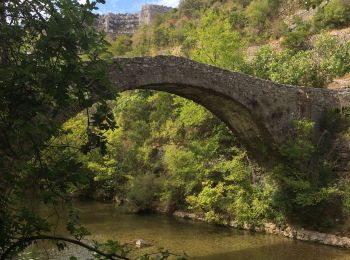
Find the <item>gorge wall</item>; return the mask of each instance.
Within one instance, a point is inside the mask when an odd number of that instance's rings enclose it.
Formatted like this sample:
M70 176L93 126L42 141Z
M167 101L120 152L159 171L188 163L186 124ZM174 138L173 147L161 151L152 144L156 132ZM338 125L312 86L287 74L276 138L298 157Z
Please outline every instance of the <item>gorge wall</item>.
M173 8L159 5L154 5L148 4L142 6L141 12L137 14L117 14L111 13L100 15L99 16L96 22L96 26L100 31L104 31L108 35L113 38L115 38L119 35L132 35L136 31L139 26L151 24L158 15L162 15L174 9Z

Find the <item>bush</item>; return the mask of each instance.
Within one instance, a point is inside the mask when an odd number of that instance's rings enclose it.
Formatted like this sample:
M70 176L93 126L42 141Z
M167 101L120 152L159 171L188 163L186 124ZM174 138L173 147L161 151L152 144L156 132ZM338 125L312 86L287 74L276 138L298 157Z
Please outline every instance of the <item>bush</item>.
M250 25L254 27L258 28L259 31L263 29L266 25L269 20L269 19L277 9L279 5L280 1L278 0L253 0L245 10L245 14L247 17Z
M336 28L345 26L349 24L350 22L350 0L330 0L327 5L320 9L316 15L314 20L316 29L317 28Z
M199 179L201 174L204 170L200 161L198 161L197 154L190 150L182 147L178 147L174 145L169 145L165 147L165 152L163 160L165 167L167 170L167 179L166 179L162 196L162 200L166 202L171 208L175 207L178 205L184 205L185 197L190 194L199 183Z
M311 51L301 51L296 53L290 50L286 50L280 53L274 52L268 47L262 47L255 55L250 66L255 76L271 80L279 83L302 86L315 87L320 87L324 86L326 81L324 73L320 66L319 62Z
M250 65L253 75L259 78L272 80L271 79L270 75L271 65L273 61L277 59L276 54L271 47L266 45L266 46L261 47L255 54Z
M321 4L323 0L299 0L299 4L303 7L308 9L311 8L315 8Z
M160 186L156 176L153 174L146 174L144 175L139 175L134 177L131 182L130 187L127 193L128 205L133 211L140 212L152 210L155 202L159 199L156 198L160 191Z
M263 1L257 0L253 0L247 8L245 12L246 15L248 19L250 25L257 27L260 31L264 28L270 12L269 0L261 0Z
M190 17L199 12L204 6L204 4L202 0L181 0L179 4L179 11L181 15L189 16Z
M311 25L302 21L301 19L297 19L296 23L297 27L292 31L285 34L283 38L282 45L287 48L295 50L305 50L309 47L307 42L310 34L310 31Z
M245 153L241 153L231 159L232 160L223 161L217 164L214 170L216 174L211 178L206 178L200 190L197 194L190 194L186 199L190 209L203 213L206 220L211 222L227 224L230 220L234 220L236 224L242 226L245 224L257 225L258 226L262 224L266 221L271 221L275 216L275 212L272 207L272 195L275 188L265 183L253 183L252 178L252 170L247 162Z
M327 76L327 81L329 82L335 77L342 76L350 71L350 42L343 43L335 38L327 35L321 35L317 40L315 44L315 50L318 54L322 63L321 68L326 72Z
M233 70L237 71L241 71L245 69L245 62L242 51L244 43L240 34L231 30L231 25L227 17L213 11L209 11L203 15L195 31L188 36L192 41L195 47L191 54L191 58L197 61Z
M312 135L314 124L309 121L303 120L295 123L295 132L290 137L286 144L279 147L281 158L280 163L273 171L273 175L279 186L279 191L276 195L275 200L282 212L286 215L290 222L309 226L314 228L334 226L336 218L341 218L343 192L339 188L336 183L336 178L332 170L332 163L326 160L324 154L318 150L313 141Z
M121 35L122 36L118 36L115 40L111 42L110 50L114 56L122 56L131 51L132 49L132 42L130 37L129 36Z
M271 80L277 82L281 83L301 86L314 87L323 87L325 84L325 80L323 72L317 60L313 57L313 53L309 51L301 51L295 54L288 51L283 51L279 56L277 62L273 62L271 66L271 71L270 76Z
M248 21L246 16L244 12L242 10L235 8L229 13L229 21L232 27L232 28L237 29L237 30L242 29L246 26Z

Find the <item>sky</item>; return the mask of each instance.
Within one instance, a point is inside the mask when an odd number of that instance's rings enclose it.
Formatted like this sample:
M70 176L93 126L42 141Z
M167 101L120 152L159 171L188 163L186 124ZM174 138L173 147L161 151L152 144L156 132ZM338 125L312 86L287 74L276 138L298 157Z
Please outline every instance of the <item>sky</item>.
M99 10L96 11L101 14L110 12L115 13L136 13L140 11L141 10L141 6L145 4L156 4L163 5L171 7L177 7L179 3L180 0L104 0L106 1L106 3L102 5L98 5L99 9ZM80 2L84 2L86 0L79 0Z

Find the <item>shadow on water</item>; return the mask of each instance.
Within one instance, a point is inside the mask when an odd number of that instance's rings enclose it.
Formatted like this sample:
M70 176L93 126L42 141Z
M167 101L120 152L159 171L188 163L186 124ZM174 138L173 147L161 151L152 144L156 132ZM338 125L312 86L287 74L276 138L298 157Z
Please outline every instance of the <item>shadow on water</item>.
M132 215L123 213L112 205L93 202L84 202L76 205L79 210L83 223L93 235L91 239L104 241L108 239L116 239L122 242L134 241L137 239L143 239L153 245L152 247L138 250L137 255L156 251L158 247L162 247L176 253L186 252L190 257L189 259L220 260L242 259L257 260L301 260L346 259L350 260L350 251L306 242L296 241L278 236L247 232L220 226L194 221L159 215ZM79 249L72 249L72 252L67 252L66 256L72 253L80 255L79 259L85 259ZM56 257L50 259L68 259L57 255Z
M196 260L238 260L319 260L342 259L350 259L350 252L346 250L341 250L343 254L338 255L331 251L327 252L322 246L322 250L315 249L305 253L301 250L294 250L293 245L289 246L284 243L280 243L278 244L258 246L251 248L245 248L234 250L227 250L227 251L210 254L203 256L194 256L189 259Z

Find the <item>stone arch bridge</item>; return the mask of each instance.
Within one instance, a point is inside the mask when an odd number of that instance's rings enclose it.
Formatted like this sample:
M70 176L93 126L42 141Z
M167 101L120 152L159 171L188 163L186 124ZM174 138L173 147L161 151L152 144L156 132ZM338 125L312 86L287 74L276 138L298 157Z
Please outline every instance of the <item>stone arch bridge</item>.
M278 145L284 141L293 121L305 118L310 119L318 123L325 109L342 109L350 103L350 88L337 91L317 88L303 88L279 84L238 73L203 64L184 58L169 56L157 56L155 57L115 58L109 70L113 91L122 91L136 89L147 89L165 91L192 100L208 109L219 118L234 132L250 151L259 151L259 146L263 149L271 144Z

